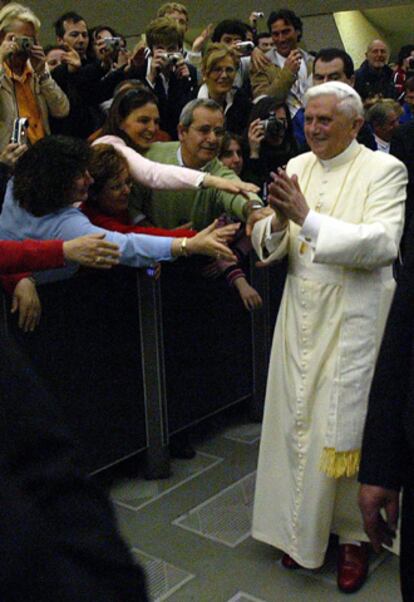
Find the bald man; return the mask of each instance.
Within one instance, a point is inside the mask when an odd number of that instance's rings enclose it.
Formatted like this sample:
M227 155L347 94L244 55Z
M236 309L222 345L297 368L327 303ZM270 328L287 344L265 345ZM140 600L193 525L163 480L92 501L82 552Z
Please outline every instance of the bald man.
M388 66L389 54L389 48L382 40L376 39L369 44L365 55L366 59L355 73L355 88L361 97L363 101L373 97L392 98L396 96L393 80L393 70Z

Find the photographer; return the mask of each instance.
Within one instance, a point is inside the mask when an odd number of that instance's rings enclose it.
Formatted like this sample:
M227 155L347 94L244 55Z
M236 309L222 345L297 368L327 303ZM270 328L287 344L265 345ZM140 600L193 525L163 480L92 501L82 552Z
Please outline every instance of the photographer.
M292 121L286 104L277 101L271 97L264 97L254 105L249 118L247 155L245 160L243 173L253 182L262 188L264 198L266 194L266 186L271 180L270 173L283 166L298 153L297 145L293 133Z
M69 111L69 101L63 92L51 77L47 66L44 52L38 41L38 36L40 28L40 21L30 9L19 4L12 3L5 6L0 12L0 147L2 149L9 143L13 128L13 123L16 118L28 118L29 122L27 133L28 140L33 143L50 133L49 122L49 115L58 118L65 117Z
M154 20L150 23L145 33L148 46L151 54L145 60L141 68L134 71L130 76L146 82L154 92L158 98L160 117L160 127L170 135L173 140L177 140L177 127L181 110L189 101L195 98L197 91L197 74L196 69L185 61L182 54L183 44L183 31L172 18L162 17Z

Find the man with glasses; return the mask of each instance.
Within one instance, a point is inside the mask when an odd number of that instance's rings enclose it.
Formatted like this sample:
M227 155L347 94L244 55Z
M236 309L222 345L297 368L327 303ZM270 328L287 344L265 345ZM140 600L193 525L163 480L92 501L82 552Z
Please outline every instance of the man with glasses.
M225 131L225 119L221 108L213 99L195 99L187 104L181 112L178 128L179 142L154 143L145 156L151 160L167 164L179 165L208 172L214 175L236 180L236 174L221 163L217 157ZM134 219L143 214L157 227L174 228L190 222L195 229L202 229L204 224L210 223L224 213L245 222L251 213L263 203L256 194L249 194L250 199L240 194L236 195L218 190L201 189L194 191L163 191L145 189L130 209Z

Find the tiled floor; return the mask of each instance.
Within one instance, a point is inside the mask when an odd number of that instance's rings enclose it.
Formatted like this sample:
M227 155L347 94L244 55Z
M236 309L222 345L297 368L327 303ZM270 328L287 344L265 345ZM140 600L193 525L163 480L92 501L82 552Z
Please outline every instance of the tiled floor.
M115 502L121 529L147 573L152 600L174 602L334 602L345 598L336 588L334 570L334 553L329 553L326 565L319 571L286 571L280 564L280 552L254 540L249 536L260 426L234 420L197 443L198 454L193 461L173 461L173 476L166 480L149 482L142 479L123 480L112 487L112 496ZM371 574L364 587L351 597L354 602L398 602L400 598L398 582L398 560L388 553L372 559Z

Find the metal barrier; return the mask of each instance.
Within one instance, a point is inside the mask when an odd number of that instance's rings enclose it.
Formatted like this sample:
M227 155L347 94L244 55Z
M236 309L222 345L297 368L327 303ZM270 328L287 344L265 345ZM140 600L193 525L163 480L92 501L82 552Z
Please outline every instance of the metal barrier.
M55 393L87 470L97 472L145 450L148 478L161 478L169 475L168 440L170 436L244 400L248 403L252 418L259 421L262 414L272 322L275 311L269 280L271 273L266 270L252 270L253 284L264 297L265 307L252 315L245 311L235 293L221 280L209 281L200 275L202 262L194 258L163 265L161 279L157 282L143 270L119 268L108 273L84 272L71 280L38 287L43 309L41 324L34 333L24 334L16 328L16 319L11 317L3 297L0 315L0 329L10 329Z

